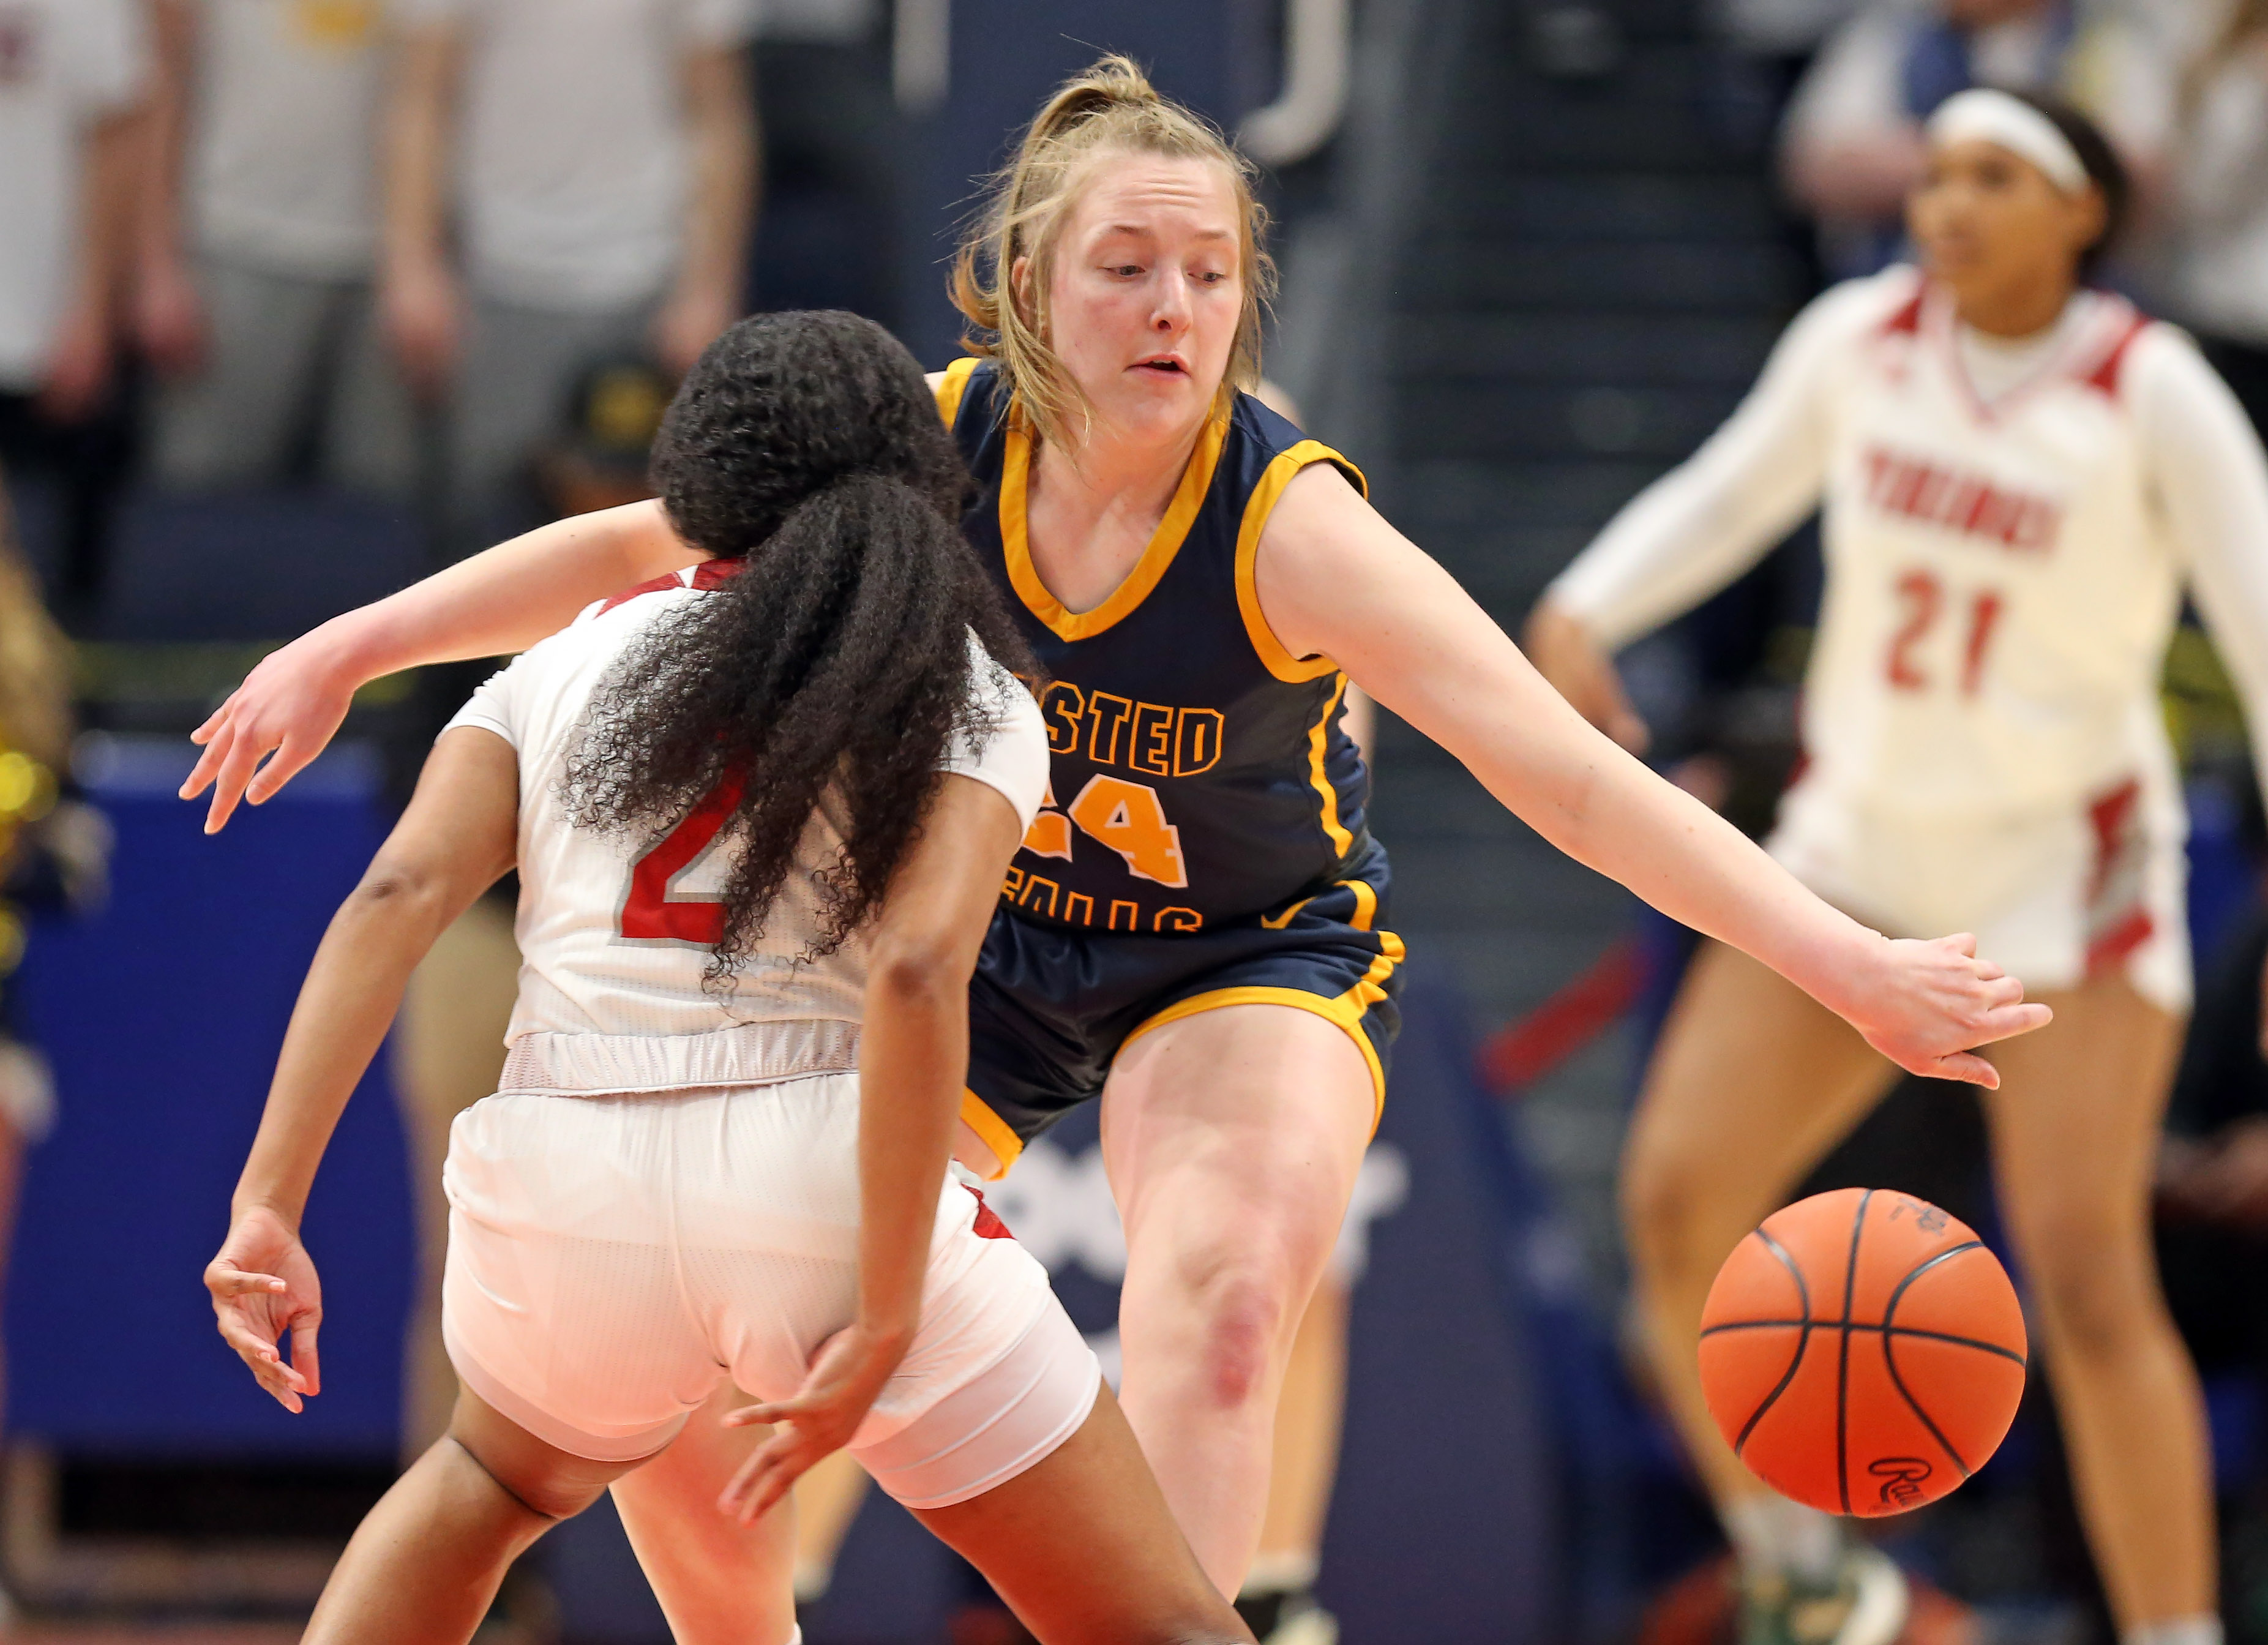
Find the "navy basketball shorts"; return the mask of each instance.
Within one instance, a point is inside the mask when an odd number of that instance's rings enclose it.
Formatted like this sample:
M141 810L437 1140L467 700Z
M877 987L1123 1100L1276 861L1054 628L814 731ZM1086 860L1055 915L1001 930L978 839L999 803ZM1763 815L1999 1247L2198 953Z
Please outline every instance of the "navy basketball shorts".
M970 1068L961 1116L1006 1168L1028 1142L1078 1105L1100 1095L1120 1049L1147 1031L1204 1011L1260 1002L1309 1011L1341 1027L1365 1059L1381 1110L1390 1048L1399 1026L1398 994L1404 945L1385 925L1390 878L1385 850L1372 839L1359 850L1338 881L1271 911L1178 935L1095 933L1041 925L1004 906L994 916L970 986Z

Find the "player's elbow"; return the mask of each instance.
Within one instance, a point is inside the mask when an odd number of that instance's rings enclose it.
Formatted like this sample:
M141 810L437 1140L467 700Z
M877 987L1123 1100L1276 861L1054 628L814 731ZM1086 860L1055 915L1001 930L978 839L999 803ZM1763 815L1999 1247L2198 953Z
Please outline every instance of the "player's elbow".
M454 892L453 878L442 864L410 857L382 855L374 860L348 899L347 911L366 918L387 919L411 919L430 916L447 907Z
M1509 808L1557 850L1587 866L1596 867L1599 855L1605 849L1602 787L1596 771L1581 766L1551 774L1526 793L1506 796Z
M867 991L871 1002L900 1013L910 1009L952 1010L965 1000L969 968L960 953L961 946L944 933L903 933L894 934L877 943L870 959Z
M1902 134L1883 133L1869 136L1820 136L1791 140L1782 154L1784 186L1797 203L1811 213L1826 218L1863 221L1894 218L1920 172L1919 144Z

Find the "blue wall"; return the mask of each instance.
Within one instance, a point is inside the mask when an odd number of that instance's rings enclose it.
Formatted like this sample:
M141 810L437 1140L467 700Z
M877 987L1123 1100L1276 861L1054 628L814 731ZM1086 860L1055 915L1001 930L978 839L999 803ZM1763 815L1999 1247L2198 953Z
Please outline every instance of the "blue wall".
M96 783L93 797L117 826L114 896L99 918L36 931L20 980L24 1022L55 1063L62 1108L57 1130L31 1156L6 1304L8 1427L71 1451L203 1456L285 1451L389 1458L397 1451L402 1331L415 1268L402 1133L383 1067L366 1079L344 1118L311 1205L304 1233L324 1280L323 1392L296 1419L269 1399L217 1335L201 1272L226 1230L229 1198L257 1123L272 1065L301 977L333 910L359 876L384 832L373 763L358 749L331 754L267 807L246 810L217 838L201 834L202 810L172 797L188 764L185 742L129 746Z

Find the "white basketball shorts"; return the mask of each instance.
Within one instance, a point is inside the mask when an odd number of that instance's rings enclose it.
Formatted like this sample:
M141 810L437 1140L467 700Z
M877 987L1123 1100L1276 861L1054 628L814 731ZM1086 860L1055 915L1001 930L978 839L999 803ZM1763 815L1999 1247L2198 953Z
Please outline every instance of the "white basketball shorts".
M595 1461L629 1461L659 1452L726 1376L758 1399L784 1399L799 1390L814 1351L854 1317L858 1210L857 1076L833 1073L749 1087L612 1096L490 1095L457 1118L444 1176L451 1213L443 1312L445 1342L457 1371L474 1393L544 1441ZM920 1328L910 1349L849 1447L886 1491L912 1509L941 1508L980 1494L1042 1460L1086 1420L1100 1388L1100 1365L1049 1290L1045 1272L965 1186L948 1177L940 1195Z
M1820 896L1889 936L1926 938L1967 932L1977 936L1978 952L2023 982L2030 993L2072 988L2105 974L2123 975L2145 998L2171 1012L2186 1012L2193 992L2186 920L2186 814L2169 780L2148 772L2111 784L2061 811L2010 818L1938 820L1875 815L1803 781L1786 793L1767 849Z

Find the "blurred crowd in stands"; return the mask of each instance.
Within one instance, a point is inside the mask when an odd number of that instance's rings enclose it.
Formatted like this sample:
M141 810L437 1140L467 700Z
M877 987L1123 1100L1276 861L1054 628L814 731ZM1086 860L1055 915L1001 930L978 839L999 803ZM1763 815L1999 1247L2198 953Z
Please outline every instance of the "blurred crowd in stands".
M1901 201L1923 165L1922 121L1947 96L1977 83L2059 96L2096 118L2134 173L2139 212L2110 277L2155 312L2187 326L2204 341L2258 421L2268 415L2268 7L2252 0L1717 0L1726 36L1785 102L1778 159L1788 199L1816 225L1818 268L1826 279L1871 272L1898 254Z
M870 193L886 192L888 156L872 142L873 89L829 63L867 46L885 24L880 1L587 0L565 17L542 0L11 0L0 9L0 206L11 228L0 256L0 463L60 476L73 498L57 594L74 625L99 591L103 500L129 472L180 489L316 481L423 504L453 556L525 520L536 455L571 424L619 442L631 417L736 314L780 294L749 289L748 258L762 192L761 122L791 150L818 146ZM2268 9L2252 0L1713 0L1724 40L1785 113L1779 154L1789 200L1815 224L1822 278L1868 271L1898 252L1898 202L1921 164L1920 120L1946 95L1977 82L2060 92L2100 118L2136 169L2145 207L2117 275L2154 307L2198 330L2253 406L2268 404ZM869 212L868 262L888 262L889 210ZM871 275L860 306L887 309Z
M759 49L755 0L598 0L563 12L548 0L13 0L0 8L0 211L11 226L0 252L0 463L62 487L68 515L53 591L67 624L81 627L99 602L107 509L129 478L180 491L313 482L417 505L447 557L529 520L541 458L560 448L547 488L585 507L578 454L637 447L675 373L754 300L747 270L762 180L755 80L770 55L786 63L783 147L873 185L874 166L857 148L866 96L854 63L882 20L873 0L811 0L768 7Z

